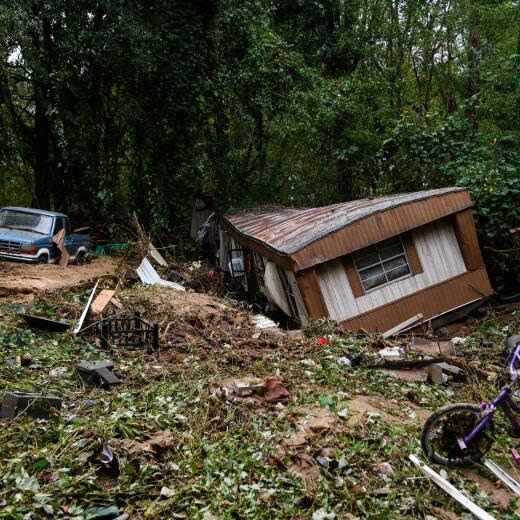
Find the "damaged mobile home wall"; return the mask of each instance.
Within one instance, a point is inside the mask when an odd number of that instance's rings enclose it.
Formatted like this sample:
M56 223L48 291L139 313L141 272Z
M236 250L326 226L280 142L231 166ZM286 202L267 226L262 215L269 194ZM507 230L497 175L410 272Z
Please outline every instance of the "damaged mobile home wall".
M331 317L350 329L364 328L370 331L385 331L419 313L426 320L479 300L492 292L480 251L471 210L472 202L465 188L447 188L343 203L321 208L299 209L284 208L228 213L223 220L224 232L230 236L234 250L241 248L246 252L244 258L257 258L254 264L263 291L269 299L287 314L303 324L310 318Z

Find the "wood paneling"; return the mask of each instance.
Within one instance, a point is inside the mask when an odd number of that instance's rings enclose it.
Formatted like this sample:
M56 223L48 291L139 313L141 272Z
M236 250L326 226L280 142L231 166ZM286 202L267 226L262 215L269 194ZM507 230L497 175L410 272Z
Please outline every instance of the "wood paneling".
M414 275L420 274L424 271L412 237L411 233L406 233L402 236L402 240L407 259L412 273Z
M343 262L346 273L353 295L357 298L364 295L364 289L360 278L351 255L347 255L343 258Z
M337 321L341 321L348 316L358 314L356 300L350 287L344 267L341 259L336 259L320 265L316 267L317 277L329 316Z
M474 271L465 273L407 296L378 308L342 322L342 326L346 329L355 330L362 328L372 332L383 332L402 322L416 314L423 313L424 321L435 316L493 293L484 267Z
M467 270L471 271L483 266L484 264L480 249L472 212L470 209L456 214L455 217L455 231L458 242Z
M322 294L316 273L315 268L311 268L296 274L296 280L306 307L310 318L315 319L323 317L329 317L329 313Z
M449 219L444 219L413 231L412 236L423 271L419 273L372 290L359 297L355 297L344 268L339 259L322 264L316 268L320 285L330 316L339 321L345 320L379 307L463 273L466 269Z

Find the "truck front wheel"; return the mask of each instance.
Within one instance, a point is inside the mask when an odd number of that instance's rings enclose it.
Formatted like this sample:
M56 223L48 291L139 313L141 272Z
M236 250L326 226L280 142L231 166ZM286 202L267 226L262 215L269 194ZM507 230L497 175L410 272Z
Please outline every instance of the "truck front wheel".
M43 254L39 256L38 257L38 263L41 264L47 264L49 259L48 255L47 254Z

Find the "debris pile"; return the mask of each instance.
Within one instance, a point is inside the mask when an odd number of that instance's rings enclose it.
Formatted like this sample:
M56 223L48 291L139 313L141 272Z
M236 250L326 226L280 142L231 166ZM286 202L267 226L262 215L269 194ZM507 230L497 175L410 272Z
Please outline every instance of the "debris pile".
M68 332L59 333L27 326L20 308L1 302L3 319L0 323L0 376L5 394L0 433L0 457L5 463L1 508L14 517L45 509L51 517L91 518L101 514L148 518L204 518L225 518L232 509L243 518L262 518L266 511L282 511L280 517L353 518L397 516L405 518L448 515L459 507L418 477L407 457L416 450L421 424L440 403L460 401L479 402L493 394L505 368L501 340L520 325L519 316L511 316L508 324L490 315L461 340L439 341L434 337L398 336L391 338L344 330L330 320L313 321L304 330L289 334L245 304L190 289L187 275L175 280L185 291L164 284L145 284L122 275L102 277L94 293L95 282L38 294L22 313L68 324ZM498 514L514 505L493 503L477 492L466 476L453 473L448 476L454 486L473 496L479 507ZM156 348L152 348L146 330L157 331ZM157 266L161 281L168 277L165 267ZM13 449L25 443L23 453Z

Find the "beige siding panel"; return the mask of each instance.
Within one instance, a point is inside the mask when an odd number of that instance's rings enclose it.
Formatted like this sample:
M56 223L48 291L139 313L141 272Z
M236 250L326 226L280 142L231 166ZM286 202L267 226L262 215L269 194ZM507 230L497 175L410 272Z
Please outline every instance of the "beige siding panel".
M464 262L455 235L453 228L449 220L443 220L422 227L412 232L412 237L424 271L418 274L377 289L357 298L353 295L342 263L338 260L327 262L317 269L320 286L331 317L339 321L351 318L355 316L392 302L466 272Z
M428 288L349 320L344 321L342 325L345 329L354 330L363 328L371 332L386 331L417 313L422 313L426 322L430 318L479 299L493 292L484 267L471 272L467 272Z
M264 275L266 296L271 302L275 304L289 316L291 316L290 309L286 299L285 293L277 271L277 265L273 262L267 262Z
M302 326L306 326L309 320L309 316L300 292L295 276L293 272L288 270L285 270L288 282L292 290L301 322Z
M317 267L317 274L319 283L324 300L331 318L340 321L348 317L353 316L359 313L353 293L351 288L341 259L337 259L325 263Z

